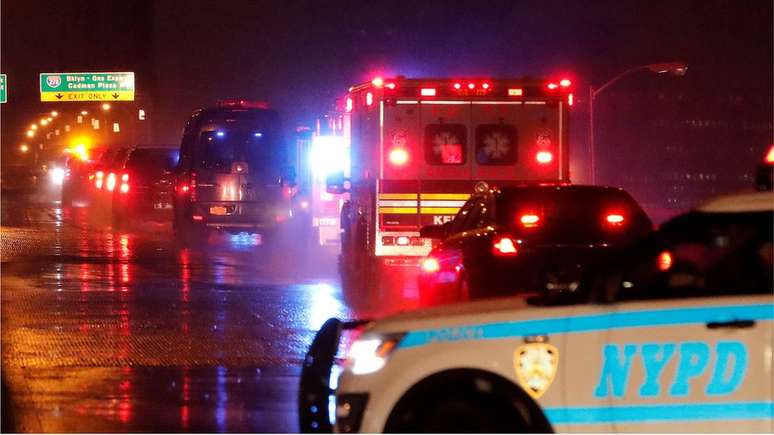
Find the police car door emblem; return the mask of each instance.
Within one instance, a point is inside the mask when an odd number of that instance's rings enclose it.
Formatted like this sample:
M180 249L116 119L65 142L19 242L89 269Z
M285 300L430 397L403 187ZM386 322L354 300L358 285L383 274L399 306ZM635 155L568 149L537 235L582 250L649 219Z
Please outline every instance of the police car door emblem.
M536 399L542 396L548 389L554 380L558 366L559 353L557 348L547 343L528 343L518 347L514 353L514 366L517 378L520 384L529 395Z

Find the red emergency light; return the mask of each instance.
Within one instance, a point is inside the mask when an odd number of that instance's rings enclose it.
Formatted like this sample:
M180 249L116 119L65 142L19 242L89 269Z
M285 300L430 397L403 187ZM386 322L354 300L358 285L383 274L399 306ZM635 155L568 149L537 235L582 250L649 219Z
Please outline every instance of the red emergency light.
M547 164L551 163L553 159L553 155L551 152L547 151L541 151L537 153L535 157L536 161L540 164Z
M371 82L373 86L378 87L382 87L384 84L384 82L382 78L380 77L375 77Z
M402 166L407 163L409 158L408 153L405 149L401 148L393 148L389 154L389 159L392 164L398 166Z
M374 93L368 92L366 94L366 104L367 106L371 106L373 103L374 101L373 94Z
M346 100L346 112L351 112L353 108L353 99L350 97L349 96Z
M774 145L772 145L769 150L766 156L765 161L765 162L770 164L774 164Z
M618 213L612 213L605 216L605 220L609 225L614 226L621 226L625 220L624 216Z

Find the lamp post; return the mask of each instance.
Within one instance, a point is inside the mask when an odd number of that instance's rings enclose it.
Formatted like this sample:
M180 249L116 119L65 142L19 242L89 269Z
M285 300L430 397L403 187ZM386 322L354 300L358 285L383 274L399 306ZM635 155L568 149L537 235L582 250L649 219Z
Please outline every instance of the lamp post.
M632 73L643 70L648 70L658 74L669 73L678 76L683 76L687 71L687 65L682 62L668 62L662 63L648 64L628 69L615 76L602 85L596 88L592 85L589 86L589 141L590 153L591 185L596 184L595 149L594 124L594 100L600 93L624 77Z

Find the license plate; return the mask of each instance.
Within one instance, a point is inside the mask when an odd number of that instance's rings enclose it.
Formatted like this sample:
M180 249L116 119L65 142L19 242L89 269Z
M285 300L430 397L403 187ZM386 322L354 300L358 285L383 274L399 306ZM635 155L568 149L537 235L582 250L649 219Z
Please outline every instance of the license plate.
M170 209L172 208L172 204L170 203L157 203L155 204L154 205L154 209Z
M227 208L222 206L214 206L209 208L211 209L209 210L211 215L216 215L221 216L229 214Z

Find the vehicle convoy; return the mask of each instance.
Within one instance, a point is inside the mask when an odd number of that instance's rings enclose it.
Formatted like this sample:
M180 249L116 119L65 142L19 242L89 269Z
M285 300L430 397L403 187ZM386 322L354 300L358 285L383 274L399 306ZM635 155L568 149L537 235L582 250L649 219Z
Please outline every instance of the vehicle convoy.
M772 362L772 341L774 337L774 296L772 292L774 209L770 190L718 197L686 214L678 216L635 245L623 249L600 269L588 273L578 288L561 298L513 297L437 307L393 316L365 324L329 320L317 335L304 362L299 401L301 430L311 432L335 429L341 432L549 432L772 432L774 421ZM347 332L359 334L350 346L339 346L340 337Z
M162 221L171 221L172 213L172 202L174 191L172 171L178 163L178 149L171 146L140 145L132 149L128 154L126 161L116 173L116 186L113 190L112 203L112 220L114 228L120 228L131 222L151 220Z
M290 217L293 177L292 167L288 165L288 154L278 114L265 103L240 100L219 101L217 107L196 110L186 123L180 148L180 158L175 173L174 218L173 223L176 233L184 238L205 236L210 229L219 229L234 232L252 232L266 236L272 233Z
M539 292L549 296L574 291L578 287L585 265L601 260L612 248L634 242L652 231L653 226L646 214L629 194L619 188L542 183L538 185L506 187L499 189L484 187L472 195L452 220L444 224L422 227L421 237L441 239L422 263L419 281L419 296L431 302L464 300L522 292Z
M379 273L386 266L411 266L415 271L419 260L430 252L432 241L420 237L419 230L422 225L445 223L455 215L479 180L500 186L524 182L569 181L568 128L569 108L572 104L571 83L568 79L553 81L522 79L411 79L397 77L393 79L377 79L351 88L345 100L344 123L351 151L351 167L328 179L328 193L349 194L341 212L341 274L345 292L362 291L379 281Z

